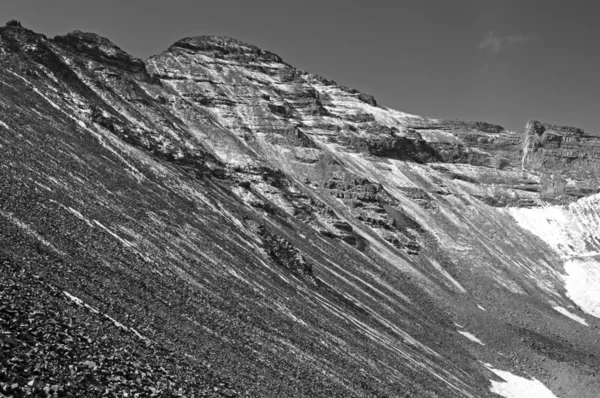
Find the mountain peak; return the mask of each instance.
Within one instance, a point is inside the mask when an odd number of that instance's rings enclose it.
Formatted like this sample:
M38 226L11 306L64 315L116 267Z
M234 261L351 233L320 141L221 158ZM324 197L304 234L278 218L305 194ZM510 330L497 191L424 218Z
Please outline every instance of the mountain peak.
M8 27L18 28L22 28L22 25L20 21L15 20L11 20L6 23L7 28Z
M0 275L0 396L48 395L85 396L105 391L115 395L161 396L362 397L372 396L449 397L483 397L533 384L537 391L505 396L551 396L550 388L570 398L596 396L600 366L600 300L595 293L600 253L600 139L575 128L530 121L521 135L491 123L423 118L378 105L373 97L284 63L278 55L226 36L185 37L144 63L100 35L76 31L50 40L11 21L0 29Z
M42 48L45 46L46 36L35 32L22 26L20 22L15 20L11 20L6 23L4 27L0 27L0 53L29 53L37 51L39 44Z
M139 72L145 70L144 62L140 59L132 56L127 53L108 39L94 33L89 33L76 30L65 35L55 37L53 41L61 46L79 54L83 54L97 61L132 72Z
M198 52L212 52L214 56L232 57L234 58L247 57L266 62L274 62L279 63L283 62L281 57L271 52L261 49L254 45L246 43L236 39L224 36L216 36L204 35L184 38L179 40L172 45L169 50L176 48L182 48Z

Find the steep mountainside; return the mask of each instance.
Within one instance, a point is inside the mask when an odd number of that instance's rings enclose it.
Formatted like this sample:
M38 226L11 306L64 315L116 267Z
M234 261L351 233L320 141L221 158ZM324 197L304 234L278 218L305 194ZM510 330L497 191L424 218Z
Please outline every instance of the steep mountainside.
M11 22L0 30L0 358L0 396L119 396L394 397L597 397L600 367L600 296L593 290L599 280L598 177L600 139L576 129L532 122L519 134L488 123L436 120L381 107L373 97L286 64L278 55L230 38L207 36L185 38L145 62L129 55L103 37L78 31L51 39Z

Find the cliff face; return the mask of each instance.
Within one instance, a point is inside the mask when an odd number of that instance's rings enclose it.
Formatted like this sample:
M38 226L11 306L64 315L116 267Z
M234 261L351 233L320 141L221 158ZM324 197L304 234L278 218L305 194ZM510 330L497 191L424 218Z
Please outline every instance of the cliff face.
M2 346L11 353L0 361L1 393L23 393L57 385L73 396L112 383L113 390L144 394L243 396L395 396L484 397L501 390L495 369L503 369L534 384L534 377L561 396L592 397L598 386L594 374L600 369L595 299L573 294L566 281L564 253L522 221L547 210L547 202L571 202L595 192L595 163L595 138L573 129L530 123L523 135L487 123L435 120L381 107L372 96L338 85L334 81L295 69L275 54L230 38L206 36L182 39L146 62L130 56L105 38L77 31L51 40L13 23L0 29L0 148L3 152L0 197L0 262L10 277L1 292L28 291L5 313L25 317L31 308L46 314L35 323L9 322L9 316L1 318L10 342ZM53 376L12 365L27 360L27 346L37 347L39 368L53 369ZM70 322L76 323L58 342L47 344L42 331ZM107 332L112 326L116 337L108 344L96 344ZM57 354L60 343L73 351L68 360ZM581 223L593 243L597 232ZM576 216L564 228L579 229ZM122 350L107 363L111 347ZM83 364L78 372L70 371L72 363ZM72 345L82 335L86 344ZM134 343L134 352L121 351Z
M545 124L536 121L532 121L527 124L524 132L523 151L523 166L544 176L544 180L546 197L552 201L565 203L599 192L600 142L600 137L587 135L580 129L570 127Z

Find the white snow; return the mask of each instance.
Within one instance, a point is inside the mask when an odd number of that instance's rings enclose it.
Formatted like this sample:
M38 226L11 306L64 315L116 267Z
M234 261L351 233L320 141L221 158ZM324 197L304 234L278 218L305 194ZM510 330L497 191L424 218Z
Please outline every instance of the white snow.
M600 195L593 195L566 206L549 206L541 208L512 208L507 211L514 217L521 227L539 237L552 247L561 255L566 258L573 256L580 257L600 254L599 250L600 246Z
M63 109L53 101L47 96L45 95L41 92L35 87L32 87L33 91L35 92L47 101L50 105L64 113L65 112L61 110Z
M135 329L131 327L128 329L133 333L139 338L143 340L150 341L146 337L142 335Z
M76 216L76 217L85 222L90 226L93 227L93 226L90 221L79 212L71 207L65 207L65 208Z
M119 328L126 330L126 331L129 330L128 328L121 323L116 320L108 315L107 314L103 314L105 318L106 318L113 322L114 325Z
M127 247L131 247L134 246L133 244L120 237L98 221L97 220L93 220L93 222L103 229L120 242Z
M600 285L600 262L594 260L590 259L573 259L565 262L564 268L567 274L565 278L566 287L568 296L585 312L596 317L600 318Z
M562 307L558 306L554 306L553 309L577 322L578 322L586 326L590 325L582 318L572 313L566 309Z
M76 304L80 306L84 305L83 304L83 301L80 299L76 297L65 291L63 293Z
M458 330L458 334L459 333L468 339L483 346L485 346L485 344L479 339L474 335L468 332L464 331Z
M36 239L43 244L52 250L56 253L62 256L66 256L66 254L57 248L43 237L30 226L16 218L12 213L0 210L0 216L3 216L15 225L22 229L26 234Z
M113 322L114 325L124 330L135 334L139 338L149 343L149 339L140 334L137 330L131 327L127 327L113 318L106 314L102 314L103 316ZM85 303L80 299L64 290L63 293L78 306L84 307L97 314L100 314L100 312L95 308Z
M92 307L87 304L86 304L80 299L72 295L66 291L63 291L63 293L77 305L80 306L84 307L95 313L99 313L99 311L93 307Z
M133 333L139 338L148 342L149 342L149 339L140 334L138 331L131 327L128 327L119 322L113 318L106 314L102 314L103 316L113 322L113 324L117 327L129 332Z
M502 382L491 380L492 385L490 391L506 398L558 398L545 385L536 379L527 379L513 374L509 372L495 369L489 364L485 364L485 366L499 377L505 381Z
M465 288L455 279L445 270L442 267L435 259L431 259L430 261L433 266L447 279L462 293L466 293L467 292Z
M516 219L520 226L542 239L560 255L564 261L565 275L563 276L568 297L572 300L586 313L600 318L600 291L596 288L600 282L600 229L600 195L593 195L566 206L548 206L543 208L529 209L510 209L509 213ZM568 315L560 310L556 310L579 322L583 319L573 314Z

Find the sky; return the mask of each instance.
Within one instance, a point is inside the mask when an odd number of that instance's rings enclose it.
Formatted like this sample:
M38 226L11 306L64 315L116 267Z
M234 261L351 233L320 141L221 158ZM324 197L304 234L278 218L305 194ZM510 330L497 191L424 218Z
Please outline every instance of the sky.
M499 124L511 130L521 129L531 119L552 123L579 127L592 134L600 134L600 24L597 20L600 12L600 3L586 0L437 0L375 0L358 2L353 0L288 1L282 0L161 0L0 0L0 14L5 20L18 19L26 27L50 37L77 29L97 33L108 38L130 54L143 58L162 52L179 38L198 35L221 35L233 37L276 53L294 67L335 80L340 84L374 95L379 104L410 113L437 118L482 121Z

